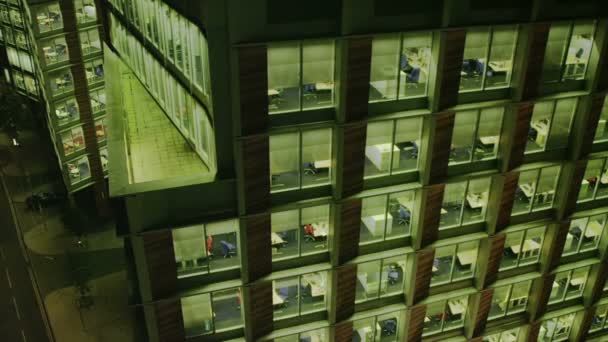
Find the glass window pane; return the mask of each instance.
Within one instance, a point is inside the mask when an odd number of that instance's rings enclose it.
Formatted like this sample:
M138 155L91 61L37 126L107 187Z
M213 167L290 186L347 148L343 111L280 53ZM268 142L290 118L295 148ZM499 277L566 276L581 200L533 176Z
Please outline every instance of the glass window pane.
M529 212L531 207L532 199L534 195L539 170L527 170L529 171L524 171L519 174L518 184L518 188L516 190L513 207L512 210L512 214L516 214L525 213Z
M424 321L423 336L430 335L442 331L443 321L446 315L445 309L446 303L444 300L439 302L431 303L427 305L426 311L426 315Z
M181 298L181 305L185 332L186 336L193 336L213 333L213 315L212 311L211 298L210 294L202 294L194 296Z
M445 185L440 220L440 229L444 229L460 225L461 221L461 213L467 186L467 182L460 182L458 183L450 183Z
M433 264L432 271L431 286L437 285L449 282L451 278L452 267L455 254L455 246L447 246L445 247L440 247L435 250L434 262Z
M372 44L371 68L370 73L370 87L369 102L376 101L395 100L397 92L397 81L398 69L400 58L399 48L400 42L400 37L396 35L385 37L378 37L373 39Z
M589 60L593 44L593 35L595 24L594 22L583 23L575 24L572 31L572 35L569 46L567 51L563 79L580 79L584 78L587 64Z
M302 133L302 187L311 187L329 184L331 171L331 150L332 130L328 128L316 130L306 131Z
M459 244L456 254L454 269L453 281L468 278L472 278L475 268L478 250L479 241L472 241L468 242Z
M602 142L608 140L608 131L606 128L606 123L608 119L608 97L605 97L602 109L599 120L597 126L595 134L594 142Z
M334 44L332 40L327 42L309 43L304 43L302 47L303 51L302 76L302 99L304 109L308 109L330 107L333 105L334 70Z
M302 315L313 312L325 310L325 298L327 282L327 272L323 271L324 272L319 272L307 274L301 276L300 302Z
M596 199L601 198L607 197L608 195L608 164L604 160L604 164L599 177L598 176L598 181L596 185L596 192L595 197Z
M173 244L178 276L206 273L209 271L208 258L203 225L172 230Z
M287 278L273 281L273 305L274 309L273 314L275 320L282 318L297 316L299 312L299 303L298 299L299 293L299 276Z
M271 189L271 191L276 191L294 189L299 188L299 151L299 133L292 133L290 134L274 135L269 137L270 155Z
M555 23L551 25L548 37L543 64L543 70L541 78L541 82L555 82L561 80L561 70L566 47L567 46L570 34L571 24L567 23Z
M211 271L217 271L236 268L240 267L239 249L237 236L238 224L238 220L227 220L206 225L206 240L207 248L212 247L207 253L211 256L210 263Z
M517 36L517 26L510 26L508 27L497 27L492 30L492 41L488 66L486 74L486 89L495 88L508 87L510 82L512 69L513 57L515 49L515 44Z
M321 253L327 251L327 238L329 234L329 205L322 205L320 206L310 207L301 209L301 227L300 231L302 235L300 236L301 244L301 251L302 255Z
M492 299L492 303L489 315L489 319L498 318L506 315L511 287L510 285L506 286L494 288L494 291Z
M70 177L70 184L74 185L82 181L87 179L91 176L88 158L86 155L80 158L67 163L67 171Z
M529 290L531 285L531 281L527 281L514 284L511 290L511 294L508 307L508 315L516 313L525 311L527 304L529 294Z
M400 84L399 99L425 96L427 88L431 53L431 45L432 37L431 33L409 33L403 35L402 48L402 53L399 66L400 72Z
M297 257L299 254L299 210L291 210L289 211L279 212L271 214L271 236L272 256L273 260L280 260L288 258Z
M230 289L232 290L219 291L212 293L212 301L213 307L212 307L214 318L216 332L219 332L236 328L242 326L241 305L241 295L239 289Z
M559 165L554 167L546 167L541 170L538 184L535 195L535 199L533 205L533 210L538 210L552 208L555 191L555 187L556 188L560 170Z
M300 50L299 45L295 44L283 45L269 46L267 51L268 57L268 80L269 114L300 110Z
M403 293L403 284L405 276L404 272L406 268L406 256L402 255L383 260L381 274L381 287L380 285L381 296L395 295L398 294Z
M327 328L320 328L322 329L317 329L312 331L304 332L300 334L299 341L310 341L327 342L329 341L327 335Z
M518 252L519 262L519 266L527 265L537 263L539 259L544 237L545 227L538 227L536 228L528 229L525 234L525 240L524 240L520 250Z
M388 221L392 221L392 227L387 227L387 233L386 231L387 238L394 237L406 236L410 234L410 227L414 210L415 191L406 191L402 192L390 194L389 199L389 216L391 216Z
M569 285L569 281L570 271L561 272L557 274L553 283L551 294L550 292L549 304L559 302L563 300L566 289Z
M393 156L392 171L413 171L418 169L418 154L421 144L420 136L422 127L422 118L415 118L413 119L402 119L396 121L395 142L393 150Z
M581 244L580 251L585 251L592 250L597 248L601 237L603 233L604 227L606 220L606 215L602 214L602 215L591 216L588 221L583 234Z
M485 178L481 179L477 179L469 181L463 213L463 224L467 224L471 223L484 221L485 217L485 213L489 196L489 191L491 180L491 178Z
M399 338L401 334L400 328L404 324L400 321L403 319L402 315L398 312L394 312L378 316L376 326L376 336L374 341L391 342L396 342L401 340Z
M569 229L563 251L562 255L569 255L574 254L578 252L581 239L589 218L585 217L586 218L574 219L571 221Z
M544 151L548 136L549 136L549 129L555 102L551 101L545 101L543 102L534 103L534 108L530 126L528 133L528 138L525 152L528 153L533 152Z
M381 261L378 260L357 265L357 275L356 298L356 303L378 298L380 287L380 275Z
M445 331L463 326L468 304L468 299L469 298L465 297L460 298L448 300L445 320L443 331Z
M584 268L579 268L572 271L572 275L567 286L566 293L566 299L576 298L581 296L586 282L589 269L589 267L582 267Z
M474 160L484 160L496 158L497 154L501 131L504 108L502 107L496 107L494 108L490 108L482 109L480 115L479 124L473 157Z
M555 111L553 115L553 119L550 124L551 127L549 137L546 148L547 150L567 147L570 129L573 116L576 109L577 102L577 98L566 99L556 101Z
M589 331L595 331L603 328L606 316L608 309L608 305L602 305L597 307L594 315L592 319L591 325Z
M390 120L391 121L371 122L367 125L367 131L365 155L366 155L364 172L366 177L379 176L388 174L391 166L391 158L399 163L400 155L400 149L396 146L392 144L393 134L393 129L394 121ZM390 156L394 153L397 158L392 157Z
M580 189L578 195L577 201L580 202L591 200L594 198L595 192L596 187L601 174L604 161L604 159L592 159L587 162L587 164Z
M489 28L481 28L479 29L471 29L467 31L465 42L463 62L461 72L460 87L460 91L466 91L481 90L486 68L487 61L486 60L489 43Z
M524 237L524 232L513 232L507 234L504 246L504 250L503 255L501 259L500 270L503 270L511 268L516 267L518 263L519 254L521 253L521 249L522 241Z
M373 317L359 320L353 322L353 342L360 341L373 341L374 337L375 323L375 318Z
M451 149L449 159L449 163L452 164L466 163L471 161L472 150L475 139L474 137L478 118L478 110L468 111L458 112L455 117L455 121L452 136Z
M385 229L387 225L387 219L389 224L392 228L393 224L392 222L393 218L390 214L387 217L386 202L387 200L385 195L380 196L370 197L362 199L362 207L360 235L360 243L362 244L372 242L380 241L384 239Z

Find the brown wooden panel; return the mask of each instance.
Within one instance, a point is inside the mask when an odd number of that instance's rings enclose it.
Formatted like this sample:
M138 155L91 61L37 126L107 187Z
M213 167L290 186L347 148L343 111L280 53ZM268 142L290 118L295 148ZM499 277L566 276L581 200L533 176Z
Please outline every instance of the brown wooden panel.
M438 60L443 61L443 65L438 67L441 73L439 88L439 111L456 105L458 100L458 93L459 89L466 34L466 30L451 30L442 32L445 36L445 48L442 50L443 56Z
M583 157L587 156L590 153L601 112L602 112L605 96L604 94L599 94L592 97L589 115L588 115L586 123L586 127L584 128L583 141L581 147L581 152L580 156Z
M245 210L248 214L264 211L269 208L270 202L270 181L269 177L270 173L269 162L269 138L266 136L254 136L243 138L241 141L244 184Z
M522 95L522 100L534 99L537 96L539 84L541 79L544 58L550 25L549 23L537 23L532 25L529 32L528 51L526 61L527 67L523 76Z
M424 327L424 319L426 316L426 305L418 305L412 307L409 312L408 319L408 323L407 336L406 341L411 342L416 342L421 341Z
M368 104L372 41L371 37L364 37L360 38L350 38L347 42L348 53L346 69L347 68L346 76L347 80L345 85L345 116L346 122L350 122L362 119L366 117L368 112Z
M246 306L250 312L247 313L250 319L249 323L250 323L251 334L253 338L259 338L269 333L273 330L272 282L268 281L269 282L261 282L245 287L245 291L247 291L247 297L248 302Z
M362 199L352 199L339 204L340 226L338 230L338 263L343 264L355 258L358 254L358 250L360 234Z
M414 279L413 300L414 305L427 297L429 293L429 288L432 275L432 268L434 260L435 250L433 249L425 249L417 251L415 254L416 260L415 281Z
M180 300L172 300L168 301L162 301L154 304L154 309L159 340L163 342L183 342L185 339L185 332L183 323L183 319Z
M555 278L555 274L547 274L542 276L540 280L540 285L538 289L536 298L537 302L535 317L532 318L538 318L542 316L546 312L549 298Z
M247 240L246 256L247 267L246 282L252 282L272 273L271 246L271 221L269 213L254 216L250 216L243 218L245 225Z
M473 330L473 336L477 337L482 335L485 329L486 324L490 309L492 305L492 301L494 290L492 289L488 289L478 292L479 299L478 306L475 319L475 326Z
M341 197L347 197L353 195L359 192L363 189L363 180L365 157L366 127L366 123L357 123L348 125L343 128L343 153L342 182Z
M171 231L162 231L160 232L148 233L143 235L142 238L144 245L144 250L149 276L152 298L157 299L171 295L177 290L177 270L174 251L172 235Z
M527 142L530 125L534 106L533 102L524 102L516 105L514 109L515 121L514 130L512 138L511 150L509 154L509 159L507 162L507 169L512 170L520 166L523 162L525 149Z
M241 135L248 135L262 132L267 129L268 121L268 96L267 91L268 87L267 70L267 50L266 46L243 46L238 48L239 68L239 87L240 109L240 121Z
M422 213L420 242L422 247L428 246L437 240L438 236L440 220L440 215L445 185L443 184L438 184L425 187L423 192L424 196L424 212Z
M601 297L603 293L604 286L608 277L608 263L604 262L598 265L597 274L596 280L593 286L591 297L591 303L596 303Z
M334 327L334 337L333 341L338 342L351 342L353 339L353 322L351 321L346 321L336 324Z
M436 184L441 183L447 174L454 124L455 116L455 112L444 112L435 115L435 130L433 134L433 144L431 154L431 161L429 179L429 184Z
M556 232L555 237L551 246L547 262L550 271L560 264L561 255L562 255L565 244L570 226L570 220L559 222Z
M506 238L506 234L498 234L494 236L489 238L490 247L489 258L487 262L487 267L484 284L484 288L490 285L496 281L500 264L504 250L504 246Z
M336 274L335 278L337 282L336 287L336 321L338 322L348 319L354 312L356 285L356 280L357 266L353 264L341 266L335 269Z
M537 341L541 324L541 322L539 321L535 321L530 324L527 332L527 336L525 337L524 341Z
M498 210L495 231L499 232L508 226L510 222L511 214L514 201L515 197L515 193L518 185L519 173L517 172L511 172L504 174L503 183L502 194Z
M567 217L571 215L574 211L576 207L577 203L576 203L580 189L581 185L585 172L587 164L587 160L579 160L575 162L573 173L568 185L563 184L570 187L567 198L565 200L564 210L563 213L563 217Z

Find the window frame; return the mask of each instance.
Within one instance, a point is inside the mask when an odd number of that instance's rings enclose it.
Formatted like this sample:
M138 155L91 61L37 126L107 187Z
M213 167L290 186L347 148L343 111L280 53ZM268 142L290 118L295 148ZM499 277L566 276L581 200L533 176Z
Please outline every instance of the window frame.
M524 215L544 210L548 210L552 208L555 204L555 193L561 176L562 170L561 165L549 165L541 167L522 170L519 172L520 174L524 172L536 171L536 175L534 183L534 188L532 194L529 198L529 207L527 210L511 214L511 216L515 216ZM539 187L542 170L548 168L552 168L557 166L558 170L557 175L556 175L553 187L553 195L551 201L551 205L547 208L535 208L535 205ZM516 192L517 195L517 190L521 190L519 180L518 181ZM514 203L517 199L515 196Z
M328 292L329 270L320 270L318 271L310 272L282 277L272 280L273 302L273 322L291 319L305 316L319 312L327 312ZM310 276L314 274L318 276L317 274L323 274L324 280L323 300L324 304L322 309L313 310L305 312L302 312L302 286L304 283L302 278L306 276ZM297 295L294 297L298 298L297 303L297 313L278 317L276 317L276 310L281 308L274 307L284 303L274 304L274 294L280 297L280 296L277 292L277 287L276 282L296 278L297 276Z
M480 240L477 239L472 241L468 241L437 247L435 250L435 256L433 262L439 259L436 257L437 253L436 249L442 248L446 248L453 247L454 251L452 255L452 260L450 266L450 270L448 280L443 282L435 282L433 285L433 274L431 277L430 288L450 284L454 282L463 281L475 278L475 271L477 267L477 263L475 260L471 265L471 277L463 277L456 279L455 278L456 259L458 254L459 248L461 248L461 245L466 244L473 242L476 244L475 250L475 254L477 258L479 255Z
M521 264L523 256L523 253L518 253L517 256L516 265L508 267L499 266L499 272L532 265L537 264L540 260L540 256L542 253L542 248L545 241L545 236L547 229L546 225L537 226L511 232L507 232L507 239L509 234L516 234L523 233L523 234L518 245L521 252L523 245L528 239L531 230L543 228L543 232L542 237L540 243L540 247L536 256L536 260L533 262L527 262L523 265ZM504 249L513 247L511 246L505 247Z
M379 263L379 268L377 269L379 276L378 283L375 296L371 296L367 294L368 290L364 293L366 298L359 300L357 298L357 291L355 291L355 305L369 302L388 297L396 296L403 292L405 285L407 262L410 254L402 254L398 255L372 260L357 263L357 281L359 281L359 265L366 264ZM386 282L386 286L390 285L390 281L388 277L388 272L385 280L383 276L384 269L389 267L392 264L396 264L400 266L403 274L401 281L401 288L400 293L390 293L386 289L386 293L382 294L383 282ZM396 261L390 259L396 259L398 258L403 258L403 260Z
M529 303L528 296L520 297L516 299L520 299L525 298L525 303L523 307L514 312L511 306L513 293L515 286L526 283L527 291L526 289L525 293L529 294L532 287L532 280L527 280L518 282L501 286L493 287L494 292L493 293L492 304L501 305L496 303L495 299L499 299L495 296L497 289L503 288L508 288L507 293L506 299L504 302L506 307L501 314L497 315L492 315L491 309L488 316L488 321L509 316L512 316L526 311Z

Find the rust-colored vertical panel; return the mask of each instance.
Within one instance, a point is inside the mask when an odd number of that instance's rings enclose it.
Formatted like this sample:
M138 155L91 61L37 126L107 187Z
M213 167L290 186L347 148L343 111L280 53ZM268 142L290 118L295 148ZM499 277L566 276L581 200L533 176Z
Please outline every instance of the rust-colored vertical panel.
M510 172L505 174L504 173L502 194L499 205L496 222L496 232L500 232L509 225L511 216L512 209L515 197L515 193L518 185L519 173L517 172Z
M355 258L358 254L358 248L360 236L361 215L362 203L362 199L354 199L343 202L339 205L340 211L340 225L337 238L339 239L338 246L338 263L343 264Z
M334 327L334 341L337 342L351 342L353 339L353 322L351 321L347 321L336 324Z
M593 286L591 297L591 303L596 303L601 297L603 293L604 286L608 277L608 264L604 262L598 265L597 275L596 280Z
M506 238L506 234L501 233L489 238L490 245L489 258L487 263L487 267L484 284L486 287L496 281L502 257L504 250L504 246Z
M443 60L443 66L439 66L439 70L442 70L442 75L439 87L439 111L456 105L458 100L458 94L459 90L463 58L466 35L466 30L451 30L443 32L445 36L445 49L443 49L443 57L438 60Z
M541 323L540 321L535 321L530 324L528 329L526 339L525 337L524 341L537 341L540 329Z
M560 222L555 235L555 239L553 241L548 258L548 263L550 271L551 270L558 266L561 258L567 237L570 226L570 221L569 220Z
M582 158L588 155L591 151L591 149L602 110L603 108L605 96L603 95L595 95L592 99L590 110L586 123L583 136L583 141L581 145L581 150L580 157Z
M171 295L177 290L177 270L174 251L172 234L171 231L160 231L162 232L145 233L142 237L147 265L152 296L156 299Z
M270 206L270 184L269 145L269 138L266 136L253 136L246 137L241 140L243 176L244 178L244 185L245 209L248 214L265 211Z
M424 190L424 211L422 214L420 238L422 248L423 247L428 246L437 240L438 236L440 220L440 215L445 185L443 184L438 184L425 187Z
M475 319L475 326L473 330L473 336L477 337L482 335L485 329L486 324L490 309L492 305L492 301L494 290L492 289L488 289L478 292L479 299L477 313Z
M421 341L424 327L424 319L426 315L426 305L418 305L411 308L408 317L408 325L406 341L411 342L416 342Z
M365 123L357 123L355 124L350 124L343 128L343 150L342 181L342 186L341 193L342 197L347 197L355 194L359 192L363 189L363 181L365 157L366 132L367 128Z
M366 117L368 113L368 107L370 74L372 43L371 37L364 37L360 38L350 38L347 42L347 70L346 75L347 81L345 85L345 118L346 122L350 122L362 119Z
M247 314L250 319L250 328L252 337L257 339L271 332L273 328L272 282L268 281L269 282L259 282L245 287L247 302L246 308L250 311Z
M567 217L571 215L574 211L576 207L577 203L578 196L587 165L587 160L579 160L575 162L573 173L568 185L564 185L570 187L567 198L565 198L565 202L563 214L563 217Z
M528 43L528 52L526 60L527 67L523 76L522 95L522 100L527 100L535 98L537 95L542 73L545 51L550 27L550 23L534 23L529 32L530 35Z
M455 112L444 112L435 115L435 130L433 134L433 144L431 154L431 161L429 179L429 183L434 184L441 183L447 174L450 153L452 140L452 135L454 126L455 116Z
M515 121L514 130L512 138L511 149L507 163L507 169L512 170L523 164L524 154L528 139L528 134L529 130L534 107L534 102L524 102L516 105L515 112Z
M271 221L269 212L259 215L244 217L247 240L246 242L247 246L247 277L248 282L252 282L272 273L271 246Z
M239 68L239 87L241 136L263 132L267 129L268 121L268 96L267 91L268 87L267 64L267 50L266 46L244 46L238 48Z
M538 318L542 316L546 312L551 291L552 291L553 283L555 279L555 274L548 274L542 276L541 281L542 282L538 292L536 296L537 304L536 310L534 318Z
M183 342L185 339L185 332L183 323L183 319L180 300L176 299L177 300L164 301L158 302L154 304L154 312L155 312L159 341L168 342Z
M582 315L579 325L575 328L571 329L577 334L571 337L573 341L587 341L587 335L591 326L594 315L595 317L596 308L592 307L586 310Z
M334 272L336 272L336 291L335 295L336 299L336 321L342 321L347 319L354 313L356 286L356 281L357 265L352 264L337 267Z
M414 285L413 294L413 303L417 303L426 298L429 293L429 288L432 276L432 268L434 260L435 250L433 249L425 249L417 251L414 255L416 259L416 264Z

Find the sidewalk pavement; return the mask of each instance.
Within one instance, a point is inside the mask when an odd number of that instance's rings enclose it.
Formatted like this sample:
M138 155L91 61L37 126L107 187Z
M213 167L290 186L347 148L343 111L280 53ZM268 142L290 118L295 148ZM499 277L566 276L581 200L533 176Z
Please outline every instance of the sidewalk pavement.
M79 309L77 305L78 293L76 287L67 287L48 294L44 300L57 342L95 342L118 341L134 341L136 333L134 329L136 324L134 317L133 308L128 307L126 271L122 271L97 278L91 290L94 303L90 308Z

